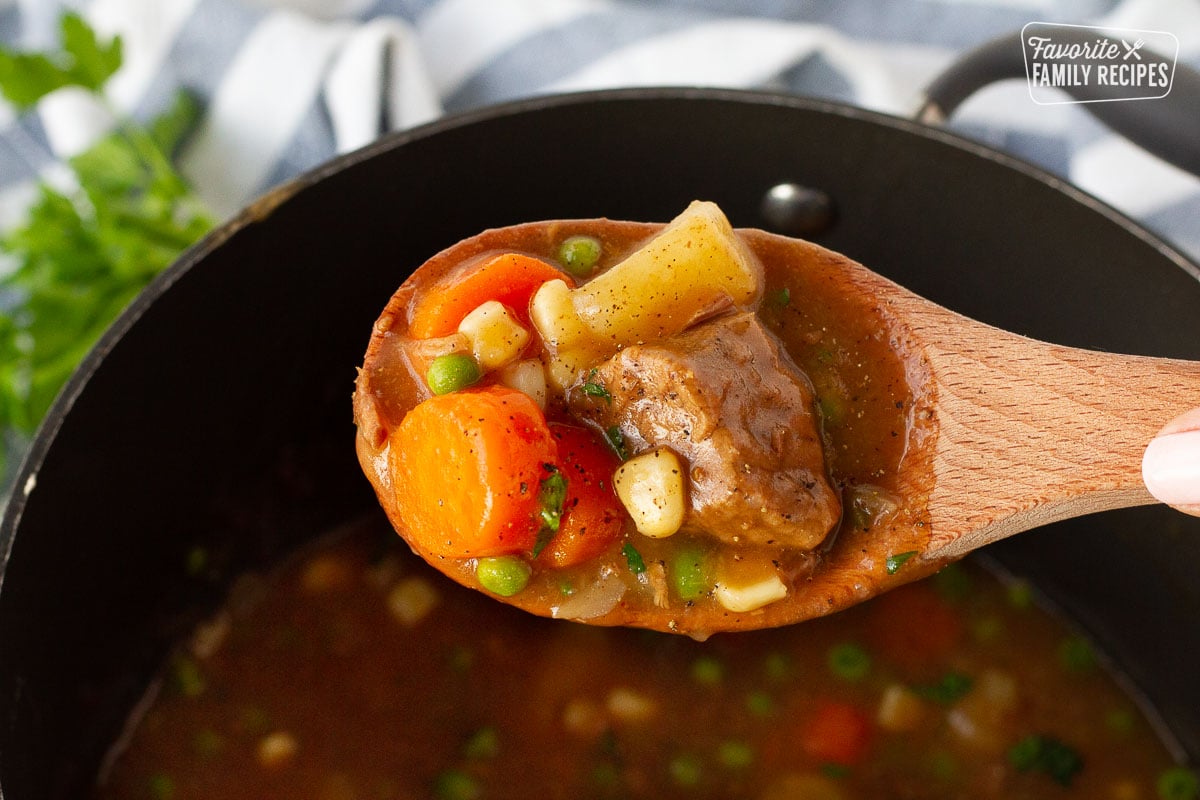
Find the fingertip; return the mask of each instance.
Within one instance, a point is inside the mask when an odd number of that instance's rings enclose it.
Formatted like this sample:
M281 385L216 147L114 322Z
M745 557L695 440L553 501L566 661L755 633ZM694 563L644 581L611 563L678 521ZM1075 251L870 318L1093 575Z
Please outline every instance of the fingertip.
M1143 458L1142 469L1143 480L1147 488L1155 498L1186 513L1200 516L1200 408L1178 416L1167 424L1147 447Z

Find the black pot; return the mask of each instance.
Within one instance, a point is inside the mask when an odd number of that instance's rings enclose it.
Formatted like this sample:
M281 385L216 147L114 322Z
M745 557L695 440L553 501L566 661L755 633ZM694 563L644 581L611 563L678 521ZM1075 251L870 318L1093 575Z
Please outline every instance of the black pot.
M342 520L379 511L355 460L350 405L353 380L377 312L409 272L435 251L487 227L552 217L670 218L694 198L715 199L740 226L764 226L763 195L784 181L826 192L834 211L814 238L958 312L1035 337L1077 346L1200 359L1200 271L1174 250L1110 209L1032 167L932 128L834 104L764 94L683 90L631 90L533 100L448 120L379 142L281 188L195 248L136 301L75 376L34 443L0 530L3 576L0 599L0 786L6 800L79 796L93 779L100 759L171 644L218 602L229 577L263 565ZM1200 580L1200 520L1151 507L1100 515L1030 532L989 549L996 561L1033 581L1093 635L1155 704L1187 754L1200 757Z

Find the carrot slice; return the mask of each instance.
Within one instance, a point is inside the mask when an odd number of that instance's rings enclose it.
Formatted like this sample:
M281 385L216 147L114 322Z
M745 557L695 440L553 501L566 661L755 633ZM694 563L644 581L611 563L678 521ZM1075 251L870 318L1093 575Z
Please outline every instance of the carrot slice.
M805 724L801 739L802 748L810 756L818 761L845 766L850 766L859 763L867 754L873 734L873 725L870 716L862 709L848 703L822 699Z
M526 552L533 547L539 527L539 485L556 459L556 445L541 410L526 394L506 387L493 386L428 398L409 412L391 436L390 456L397 516L413 544L437 556L468 558Z
M621 536L627 516L613 489L611 477L620 463L608 447L600 441L587 429L553 422L549 427L557 445L559 470L566 480L566 490L561 521L557 532L538 556L537 562L555 568L564 568L587 561L598 556Z
M486 301L496 300L509 307L523 325L529 325L528 308L531 297L542 284L552 279L561 279L573 287L574 283L569 276L547 263L536 258L516 253L506 253L478 262L469 263L452 271L434 285L427 288L418 296L409 312L409 334L417 338L443 337L453 333L466 315Z

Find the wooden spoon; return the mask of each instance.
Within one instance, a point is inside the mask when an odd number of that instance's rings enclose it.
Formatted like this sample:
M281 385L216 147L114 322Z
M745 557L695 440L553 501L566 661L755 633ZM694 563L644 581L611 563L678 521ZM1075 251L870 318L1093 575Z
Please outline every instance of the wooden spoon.
M616 602L608 611L585 616L590 624L637 626L703 637L715 632L771 627L827 614L929 574L973 550L1029 528L1088 513L1155 502L1141 481L1141 459L1146 446L1167 421L1200 404L1200 362L1100 353L1039 342L968 319L920 297L847 258L807 242L749 229L738 233L766 263L784 264L829 288L834 296L854 298L852 307L883 318L887 337L902 360L912 399L907 405L907 443L893 487L902 499L899 510L874 530L841 531L810 573L795 573L788 598L745 613ZM398 291L377 323L356 396L360 459L369 476L385 459L386 429L403 415L405 402L388 409L391 386L405 384L386 367L389 336L401 334L414 288L411 281ZM436 276L461 261L499 248L543 253L565 230L603 237L647 238L662 226L601 220L528 224L486 232L439 254L417 273ZM525 593L504 600L535 613L576 618L545 598ZM438 558L413 548L456 580L478 588L469 563ZM386 477L374 476L381 501L402 534L403 523L389 506Z
M1052 522L1089 513L1156 502L1142 483L1141 462L1146 445L1170 419L1200 404L1200 362L1095 352L1036 341L971 320L881 279L876 295L904 320L923 350L936 394L932 411L938 428L929 473L928 517L932 532L923 558L956 558L1008 536Z

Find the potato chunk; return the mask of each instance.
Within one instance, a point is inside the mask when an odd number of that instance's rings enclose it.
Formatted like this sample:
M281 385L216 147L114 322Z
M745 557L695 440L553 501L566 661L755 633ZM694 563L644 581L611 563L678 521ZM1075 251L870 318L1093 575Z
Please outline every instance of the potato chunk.
M571 293L576 312L595 337L613 351L629 344L656 341L679 332L699 317L722 304L748 305L759 296L762 269L756 258L741 241L720 209L711 202L695 201L652 240L606 272Z
M581 373L627 346L669 338L717 310L751 305L761 294L761 266L715 203L695 201L651 240L616 265L573 291L563 281L549 281L538 290L531 305L531 318L549 352L546 374L554 388L563 392Z

